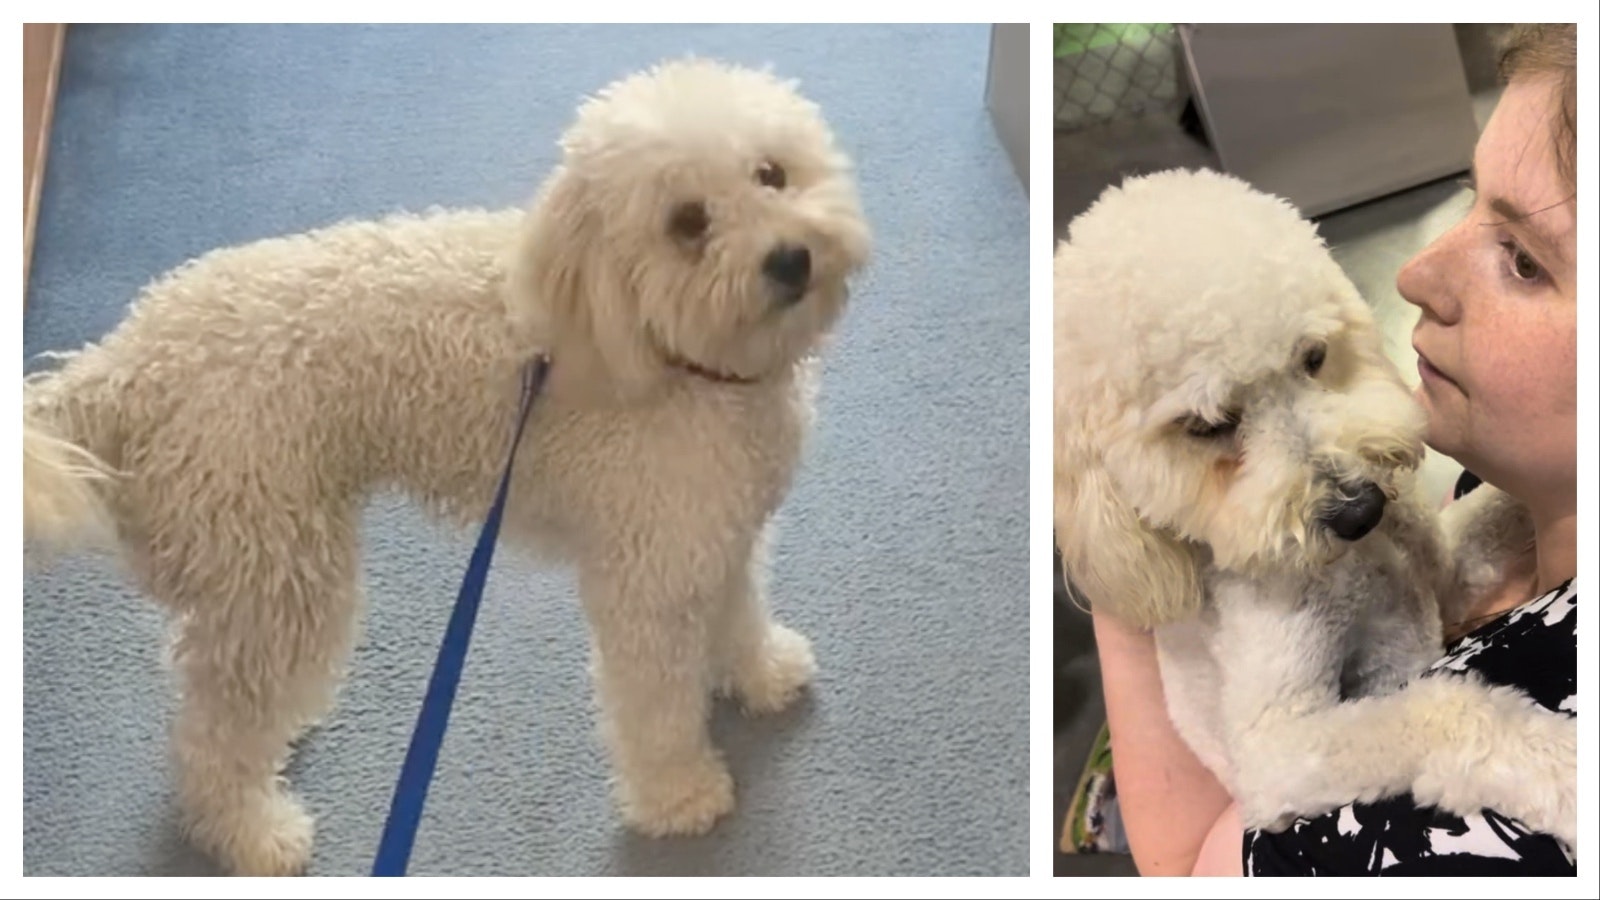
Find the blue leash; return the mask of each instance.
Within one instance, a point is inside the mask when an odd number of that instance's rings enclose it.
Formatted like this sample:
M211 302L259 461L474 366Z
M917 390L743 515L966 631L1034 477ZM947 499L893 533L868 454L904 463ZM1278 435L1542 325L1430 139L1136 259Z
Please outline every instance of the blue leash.
M514 438L495 499L482 527L445 634L394 793L372 871L373 877L405 875L419 822L446 728L498 535L516 453L533 403L544 383L550 364L543 354L524 367L521 402Z

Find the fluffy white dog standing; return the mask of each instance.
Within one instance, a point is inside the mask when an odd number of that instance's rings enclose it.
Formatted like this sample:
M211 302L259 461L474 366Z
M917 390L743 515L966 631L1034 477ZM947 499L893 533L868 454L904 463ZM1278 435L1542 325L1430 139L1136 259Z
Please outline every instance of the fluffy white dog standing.
M1485 485L1451 508L1446 534L1413 485L1422 452L1422 415L1387 356L1368 307L1307 222L1290 205L1217 173L1172 171L1126 181L1073 222L1054 262L1055 504L1057 534L1068 578L1100 611L1154 631L1168 710L1179 733L1239 801L1246 826L1276 828L1347 803L1412 791L1419 801L1468 815L1488 806L1573 843L1576 829L1576 724L1519 693L1458 676L1416 677L1441 654L1440 605L1449 614L1495 577L1511 541L1532 534L1519 507Z
M870 242L849 165L816 107L771 74L687 59L621 80L584 104L562 140L563 159L527 212L449 212L355 223L210 253L149 286L119 329L25 386L25 520L29 539L69 540L80 527L109 523L143 588L173 615L183 703L172 733L182 807L194 839L238 873L296 873L308 862L314 823L279 780L293 739L328 710L356 635L363 598L358 580L361 509L372 491L396 486L458 521L478 521L489 507L514 428L521 367L541 350L552 356L551 376L528 425L504 522L506 539L576 564L617 801L625 822L648 835L700 834L734 806L732 780L707 732L712 692L731 692L753 713L779 710L792 700L814 672L809 642L770 618L763 594L763 541L769 518L787 491L810 420L819 348L846 304L848 277L865 263Z

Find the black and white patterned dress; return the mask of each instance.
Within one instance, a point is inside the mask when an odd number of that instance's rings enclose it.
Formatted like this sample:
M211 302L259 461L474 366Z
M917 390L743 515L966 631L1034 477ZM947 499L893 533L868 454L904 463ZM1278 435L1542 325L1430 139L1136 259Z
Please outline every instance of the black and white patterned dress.
M1245 831L1242 862L1246 875L1422 875L1455 876L1510 875L1576 875L1576 867L1556 838L1530 832L1517 821L1488 810L1462 818L1431 808L1418 808L1409 794L1370 804L1355 804L1322 816L1300 820L1280 834ZM1476 671L1488 682L1520 688L1541 705L1576 717L1577 636L1575 578L1451 643L1428 673Z

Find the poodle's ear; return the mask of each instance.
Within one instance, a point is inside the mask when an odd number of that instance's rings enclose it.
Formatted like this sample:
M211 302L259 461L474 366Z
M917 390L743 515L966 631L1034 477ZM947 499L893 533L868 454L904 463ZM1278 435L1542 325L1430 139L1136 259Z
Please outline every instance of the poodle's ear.
M556 390L627 401L647 393L661 378L662 364L651 351L640 313L640 305L625 276L626 265L602 236L598 213L600 198L591 197L592 186L563 166L552 174L527 214L509 271L508 308L516 333L532 347L548 350L552 358L551 381Z
M1145 524L1118 494L1108 472L1091 460L1066 458L1058 445L1055 484L1056 541L1061 552L1065 576L1075 590L1098 609L1127 624L1142 628L1189 618L1201 611L1203 588L1194 549Z

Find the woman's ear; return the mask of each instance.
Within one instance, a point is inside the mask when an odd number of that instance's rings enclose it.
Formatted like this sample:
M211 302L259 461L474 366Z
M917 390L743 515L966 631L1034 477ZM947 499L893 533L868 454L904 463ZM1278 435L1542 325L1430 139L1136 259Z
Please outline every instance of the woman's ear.
M534 348L547 350L552 358L551 378L554 390L624 401L640 398L661 380L663 365L652 350L638 300L625 279L626 261L618 256L624 249L603 238L599 210L604 198L596 196L596 186L560 166L545 183L524 222L509 271L508 309L516 332Z
M1064 574L1075 590L1095 607L1128 624L1142 628L1193 617L1203 605L1203 588L1194 551L1171 536L1148 526L1119 495L1110 476L1088 448L1071 449L1059 440L1056 449L1054 502L1056 539L1061 552Z

